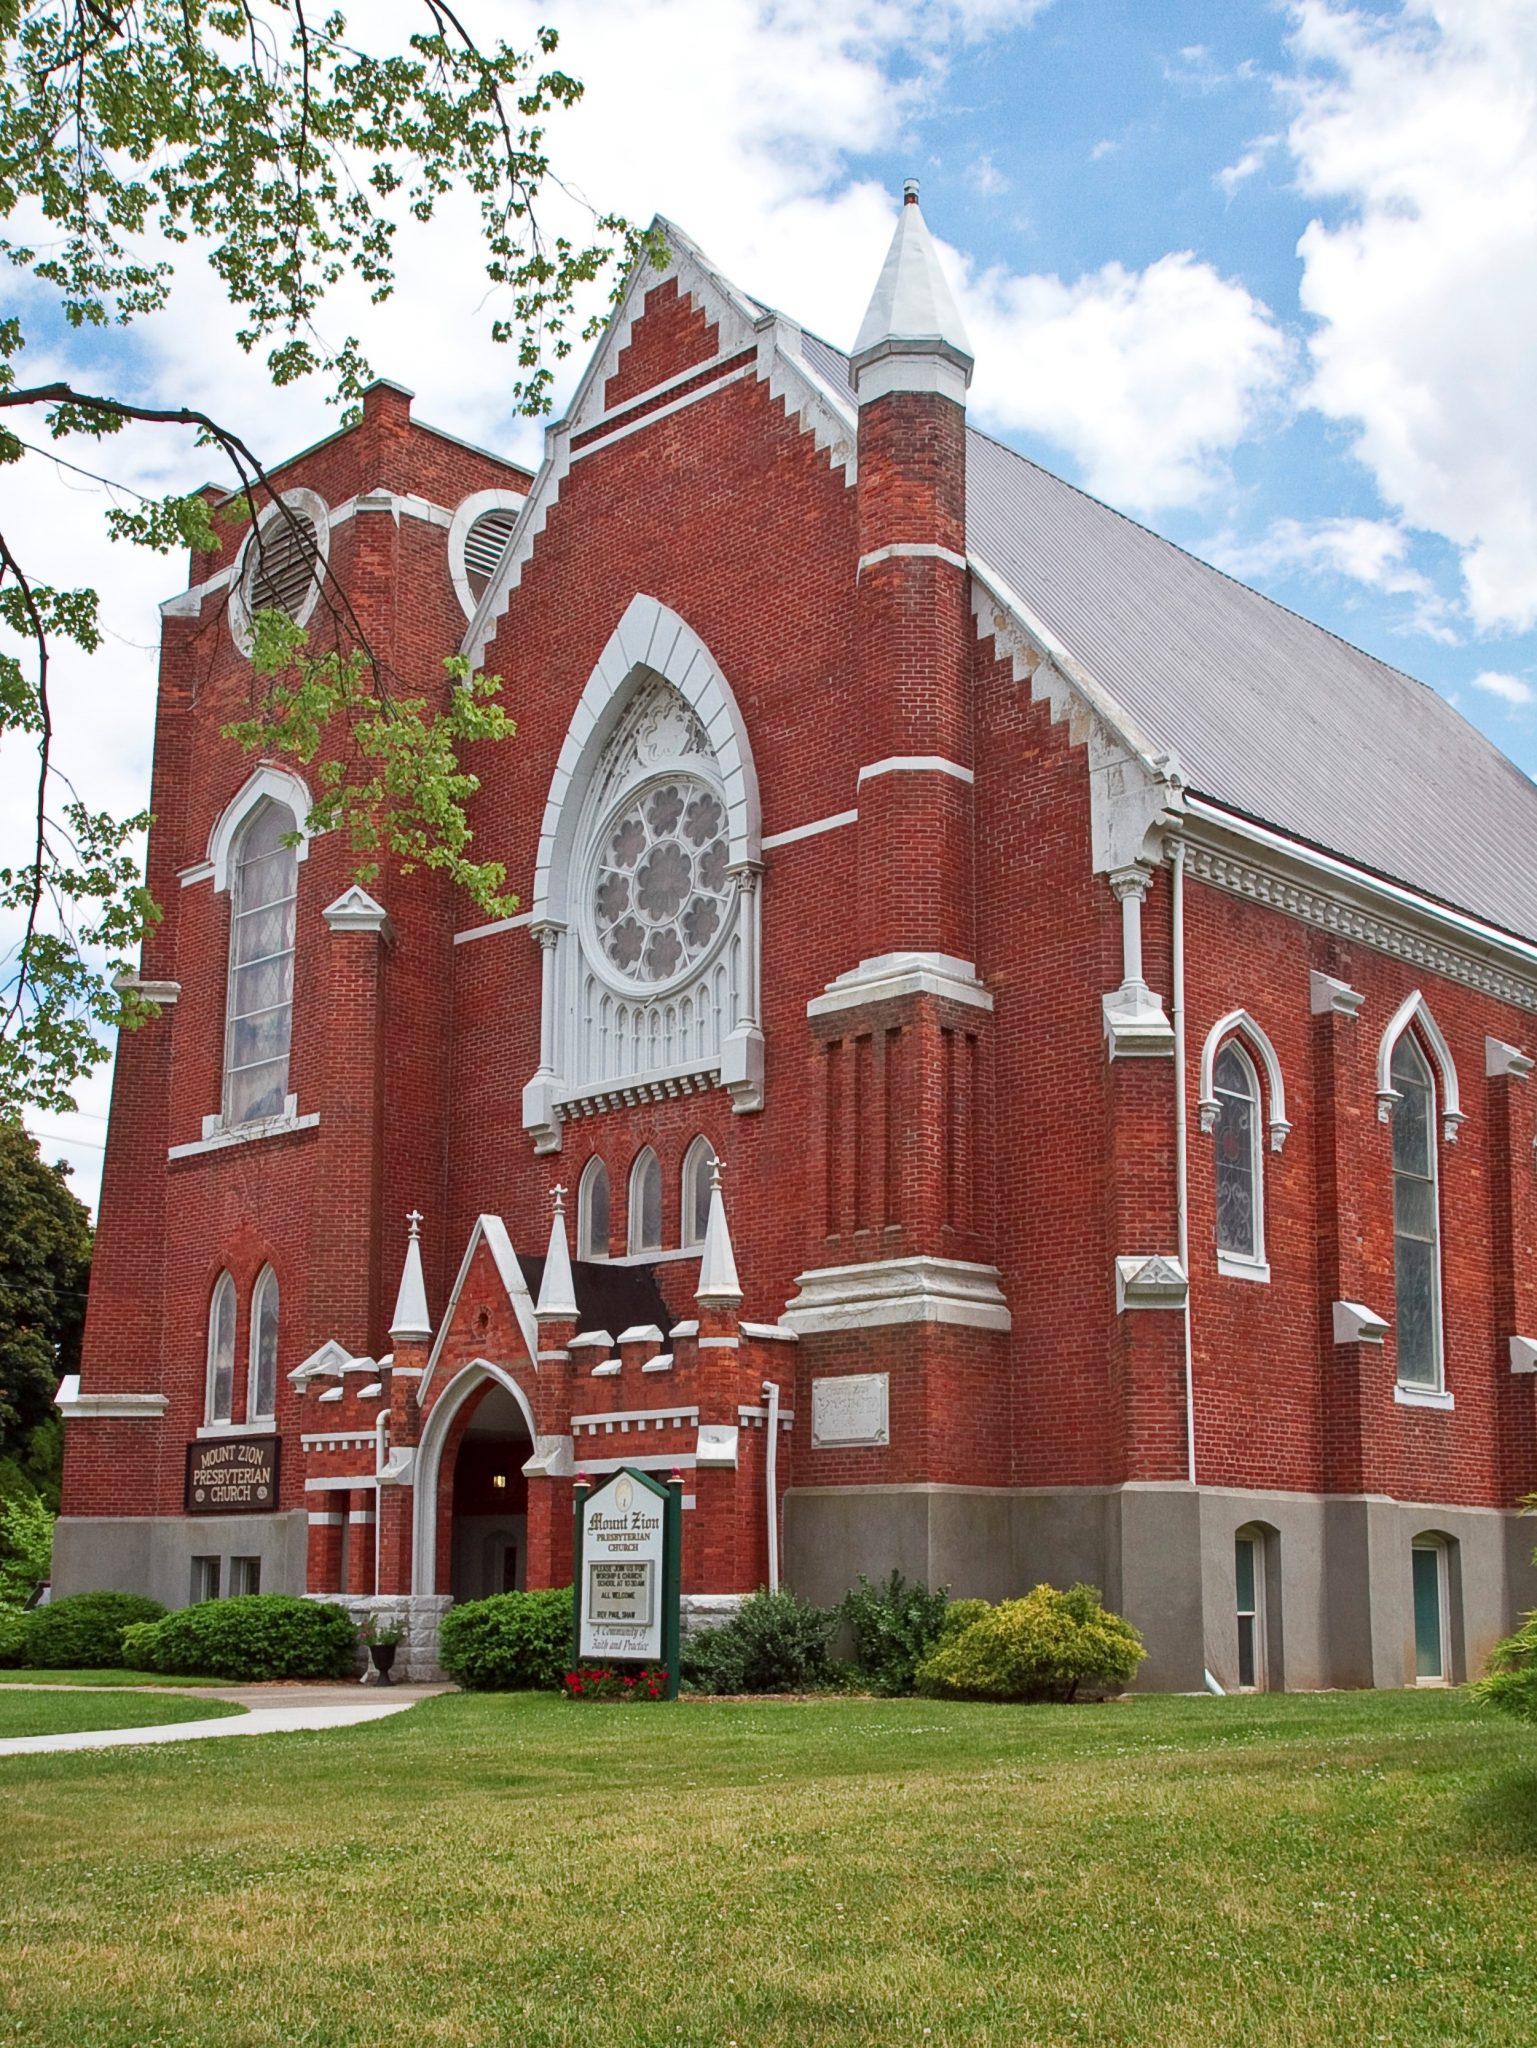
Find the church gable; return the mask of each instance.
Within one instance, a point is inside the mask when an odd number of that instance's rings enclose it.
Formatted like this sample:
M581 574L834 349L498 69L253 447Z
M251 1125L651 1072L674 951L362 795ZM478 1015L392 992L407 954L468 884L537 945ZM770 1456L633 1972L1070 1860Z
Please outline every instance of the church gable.
M603 385L603 409L610 413L629 400L713 359L719 352L721 330L708 320L702 308L682 291L676 275L646 291L642 311L619 350L615 368Z

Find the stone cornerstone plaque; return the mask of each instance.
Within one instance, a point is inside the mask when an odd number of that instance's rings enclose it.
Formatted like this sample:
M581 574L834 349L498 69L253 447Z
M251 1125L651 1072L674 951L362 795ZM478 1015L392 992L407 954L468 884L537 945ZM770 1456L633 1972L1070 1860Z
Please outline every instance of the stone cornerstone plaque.
M188 1446L185 1504L188 1514L239 1513L267 1513L277 1510L279 1437L273 1436L197 1440Z
M812 1385L812 1443L814 1448L841 1446L884 1446L889 1442L888 1419L888 1373L816 1378Z
M596 1491L583 1505L582 1560L584 1578L579 1619L579 1652L586 1657L658 1660L663 1654L662 1579L665 1499L622 1470L613 1483Z

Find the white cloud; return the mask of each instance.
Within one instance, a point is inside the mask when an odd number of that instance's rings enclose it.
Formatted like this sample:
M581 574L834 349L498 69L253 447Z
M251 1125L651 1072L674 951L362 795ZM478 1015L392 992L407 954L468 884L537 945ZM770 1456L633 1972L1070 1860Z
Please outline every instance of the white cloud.
M1412 622L1417 631L1447 642L1456 640L1448 608L1429 577L1410 563L1411 536L1392 521L1359 517L1337 517L1309 523L1288 517L1276 520L1258 541L1218 544L1209 551L1215 563L1236 577L1252 580L1293 572L1342 576L1382 595L1412 598Z
M985 421L1039 435L1070 452L1090 490L1122 506L1141 510L1197 504L1224 476L1227 456L1286 383L1287 347L1267 308L1243 287L1186 251L1164 256L1138 272L1112 262L1077 280L986 272L961 294L977 359L972 404Z
M1525 708L1537 703L1537 689L1519 677L1503 672L1485 670L1472 679L1473 687L1514 707Z
M1231 199L1240 186L1262 171L1271 153L1280 140L1280 136L1265 136L1258 139L1245 150L1237 160L1221 169L1215 174L1213 182Z
M1470 616L1479 631L1537 626L1537 407L1533 407L1531 337L1537 329L1537 11L1520 0L1408 0L1393 18L1323 0L1295 0L1292 45L1301 63L1288 139L1301 189L1327 209L1301 237L1303 307L1313 317L1311 403L1354 429L1356 449L1386 502L1411 525L1446 537L1459 550Z
M969 167L967 174L973 188L979 195L985 198L998 196L1010 189L1010 181L997 167L990 152L977 157Z

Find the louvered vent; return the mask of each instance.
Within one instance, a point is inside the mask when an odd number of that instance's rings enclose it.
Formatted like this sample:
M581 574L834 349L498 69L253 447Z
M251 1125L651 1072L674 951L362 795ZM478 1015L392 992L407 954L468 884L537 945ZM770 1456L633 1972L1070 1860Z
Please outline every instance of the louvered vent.
M518 518L518 508L496 508L481 514L471 525L464 544L464 563L466 579L477 602L482 596Z
M279 610L296 619L310 594L318 566L318 534L316 524L305 512L289 506L265 519L255 536L246 582L246 605L250 615L262 610Z

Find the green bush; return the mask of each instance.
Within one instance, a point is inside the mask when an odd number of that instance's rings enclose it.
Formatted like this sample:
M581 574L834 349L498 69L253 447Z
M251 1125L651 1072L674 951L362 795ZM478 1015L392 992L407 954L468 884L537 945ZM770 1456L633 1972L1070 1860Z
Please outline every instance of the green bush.
M356 1631L347 1610L339 1605L280 1594L254 1594L205 1601L127 1630L123 1645L123 1662L139 1670L251 1681L352 1676L356 1665Z
M806 1691L832 1683L836 1675L831 1656L831 1640L838 1621L837 1612L814 1607L787 1590L771 1593L762 1589L747 1597L728 1622L693 1635L681 1648L681 1674L698 1690L715 1694Z
M28 1618L24 1661L32 1667L50 1669L115 1667L123 1662L123 1631L130 1625L147 1623L166 1614L163 1604L140 1595L117 1592L96 1592L70 1595L34 1610Z
M21 1665L27 1661L26 1650L30 1627L30 1616L15 1608L0 1608L0 1668L8 1668Z
M1472 1687L1476 1698L1526 1721L1537 1722L1537 1612L1528 1615L1520 1628L1497 1645L1491 1654L1485 1677Z
M558 1690L571 1663L573 1624L573 1589L567 1588L506 1593L452 1607L441 1621L438 1656L444 1668L463 1688L475 1690Z
M1138 1632L1126 1621L1104 1609L1096 1588L1080 1585L1063 1592L1042 1583L1022 1599L1002 1603L955 1634L946 1635L917 1670L917 1690L934 1697L1010 1701L1070 1701L1081 1691L1100 1693L1121 1689L1132 1677L1145 1654Z
M940 1627L940 1640L946 1640L965 1631L977 1621L993 1612L992 1604L984 1599L972 1598L958 1601L951 1601L946 1608Z
M900 1697L913 1692L916 1667L940 1638L950 1602L947 1589L932 1590L907 1580L895 1569L887 1580L875 1586L862 1576L841 1604L840 1612L851 1628L859 1670L876 1694Z

